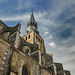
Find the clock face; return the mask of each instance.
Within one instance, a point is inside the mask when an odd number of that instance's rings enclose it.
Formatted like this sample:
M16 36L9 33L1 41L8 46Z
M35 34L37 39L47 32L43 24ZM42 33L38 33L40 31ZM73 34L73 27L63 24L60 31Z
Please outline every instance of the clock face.
M29 31L33 30L38 31L36 27L34 26L29 26L27 29L27 31Z
M36 27L32 26L31 25L31 30L36 30Z

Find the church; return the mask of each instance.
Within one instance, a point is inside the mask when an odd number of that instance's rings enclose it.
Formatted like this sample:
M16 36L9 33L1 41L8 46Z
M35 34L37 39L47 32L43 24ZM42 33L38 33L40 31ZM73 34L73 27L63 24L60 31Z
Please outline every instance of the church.
M43 38L40 35L38 30L38 26L36 21L35 20L33 12L33 10L30 17L30 19L27 23L27 30L26 32L21 38L20 33L21 24L19 22L16 26L12 27L8 27L5 23L0 20L0 75L71 75L70 72L71 71L65 70L64 69L62 63L54 62L53 57L53 55L49 53L50 54L46 53L46 50Z

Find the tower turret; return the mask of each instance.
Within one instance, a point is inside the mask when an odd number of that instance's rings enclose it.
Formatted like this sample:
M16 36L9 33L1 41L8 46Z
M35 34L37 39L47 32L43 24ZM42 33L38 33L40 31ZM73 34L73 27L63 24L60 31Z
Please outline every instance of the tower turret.
M34 17L33 11L32 11L29 22L27 22L27 33L32 31L33 29L36 33L40 34L39 33L38 29L37 24Z

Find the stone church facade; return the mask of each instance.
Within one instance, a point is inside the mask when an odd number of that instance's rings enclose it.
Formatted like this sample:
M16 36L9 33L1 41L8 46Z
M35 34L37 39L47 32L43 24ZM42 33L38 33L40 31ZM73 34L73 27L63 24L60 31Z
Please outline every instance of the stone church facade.
M17 24L17 25L13 27L9 27L4 23L0 20L0 75L71 75L70 72L71 71L65 70L64 71L63 67L62 63L58 63L53 61L53 55L51 54L46 53L46 51L43 38L39 35L38 27L34 17L34 15L32 11L29 22L27 22L27 30L26 34L21 37L20 34L20 32L21 24Z

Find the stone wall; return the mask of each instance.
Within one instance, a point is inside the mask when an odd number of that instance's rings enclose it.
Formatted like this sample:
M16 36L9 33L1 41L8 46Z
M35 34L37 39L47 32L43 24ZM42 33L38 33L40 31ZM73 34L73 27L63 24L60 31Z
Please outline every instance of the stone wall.
M14 74L18 73L18 75L22 75L22 68L24 65L27 66L28 71L30 74L31 75L36 75L36 61L24 53L16 49L15 50L13 54L11 65L11 71L14 71L10 74L12 75L16 75Z
M9 47L10 47L10 43L7 42L5 39L3 39L2 37L0 37L0 75L2 74L3 71L5 71L6 68L8 68L7 63L6 62L8 61L6 59L9 57L7 55L9 50ZM6 73L6 72L5 73Z
M27 67L29 74L30 75L51 75L51 73L47 70L45 68L41 68L41 70L40 69L38 62L34 61L36 60L34 59L22 52L17 49L16 48L13 54L11 65L11 75L22 75L22 70L23 66L27 66ZM41 73L39 72L41 71Z

